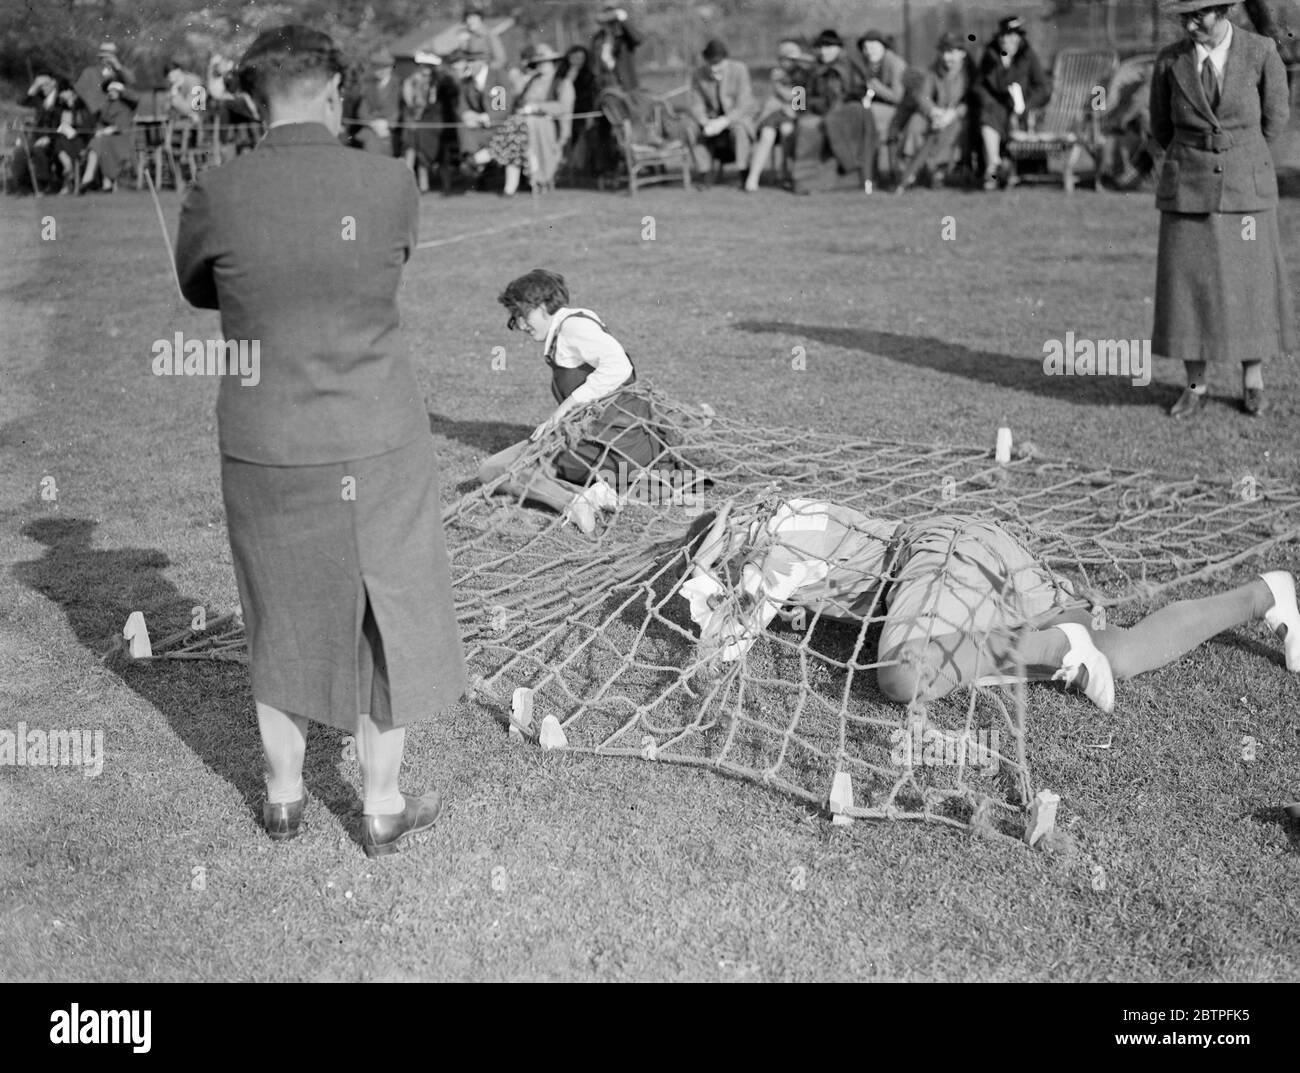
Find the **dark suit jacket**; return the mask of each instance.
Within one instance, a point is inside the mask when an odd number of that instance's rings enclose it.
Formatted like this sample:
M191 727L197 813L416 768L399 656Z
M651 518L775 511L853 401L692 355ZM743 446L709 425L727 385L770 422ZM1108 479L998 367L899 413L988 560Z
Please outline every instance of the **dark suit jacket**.
M220 310L224 338L260 342L260 383L243 387L238 377L222 377L217 404L220 450L233 458L270 465L307 465L364 458L394 450L428 434L427 417L411 359L399 331L397 296L403 265L418 241L418 192L411 172L402 162L342 147L322 124L306 123L273 127L256 150L200 174L183 201L175 261L184 296L195 306ZM346 216L354 221L355 239L345 238Z
M1289 118L1288 92L1285 70L1272 40L1234 26L1217 111L1210 110L1197 74L1194 42L1186 38L1163 49L1157 56L1151 90L1151 132L1156 142L1166 150L1156 194L1158 210L1185 213L1249 212L1277 206L1277 180L1268 142L1283 134Z

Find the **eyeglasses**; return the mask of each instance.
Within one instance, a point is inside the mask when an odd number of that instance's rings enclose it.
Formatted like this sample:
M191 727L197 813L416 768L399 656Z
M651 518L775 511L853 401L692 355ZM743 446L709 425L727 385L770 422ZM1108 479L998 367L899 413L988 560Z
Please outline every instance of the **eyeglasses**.
M1185 24L1203 24L1204 22L1218 17L1218 12L1211 8L1207 8L1185 13L1182 18Z

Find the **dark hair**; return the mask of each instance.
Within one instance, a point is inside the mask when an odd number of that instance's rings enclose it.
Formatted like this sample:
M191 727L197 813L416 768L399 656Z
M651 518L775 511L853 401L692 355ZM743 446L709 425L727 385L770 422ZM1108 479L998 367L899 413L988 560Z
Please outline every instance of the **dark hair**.
M261 32L237 65L240 86L254 98L262 100L287 93L296 83L325 81L335 74L343 75L346 66L330 35L300 24L290 24Z
M163 70L164 75L168 74L173 70L179 70L184 71L184 65L178 60L174 58L170 58L165 62Z
M724 42L716 38L708 41L705 46L702 53L703 58L706 62L711 64L719 62L724 59L728 58L729 54L728 50Z
M543 307L549 315L569 303L570 297L564 278L557 273L543 269L535 269L509 283L497 299L510 312L512 322L515 317L523 318L534 308Z

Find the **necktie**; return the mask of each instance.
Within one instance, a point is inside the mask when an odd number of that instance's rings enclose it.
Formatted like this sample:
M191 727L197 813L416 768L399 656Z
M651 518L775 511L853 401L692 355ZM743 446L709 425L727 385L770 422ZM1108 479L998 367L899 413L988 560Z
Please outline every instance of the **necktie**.
M1202 63L1201 74L1201 82L1206 98L1212 111L1216 109L1219 102L1219 91L1213 65L1210 59L1207 55Z

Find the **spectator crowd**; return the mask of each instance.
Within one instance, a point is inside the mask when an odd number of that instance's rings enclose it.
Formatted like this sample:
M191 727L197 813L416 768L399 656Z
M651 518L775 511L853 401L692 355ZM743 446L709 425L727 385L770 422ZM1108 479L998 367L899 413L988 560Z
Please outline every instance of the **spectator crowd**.
M1053 80L1016 15L1002 19L991 39L976 52L973 38L943 33L930 61L919 69L908 66L889 34L870 29L851 39L830 28L808 41L791 37L780 42L764 95L756 95L749 70L719 38L705 42L686 88L664 98L645 93L638 78L637 51L643 39L626 10L604 2L589 42L560 52L544 41L525 46L514 62L477 5L465 5L452 49L399 58L381 47L346 75L342 139L359 150L402 158L415 173L422 191L491 188L513 197L524 184L541 193L558 184L597 185L617 176L630 145L680 145L688 152L696 180L706 186L726 181L749 193L768 181L802 195L836 189L878 190L956 183L994 190L1018 181L1006 145L1052 98ZM168 163L178 185L200 168L254 148L263 133L261 117L231 58L214 54L201 74L170 60L148 109L111 41L103 43L94 62L72 80L42 71L22 99L33 115L12 155L11 173L41 193L106 190L151 166L160 181ZM1138 184L1152 171L1147 112L1150 59L1122 64L1113 76L1098 169L1108 181L1124 189ZM611 100L631 126L609 122Z

